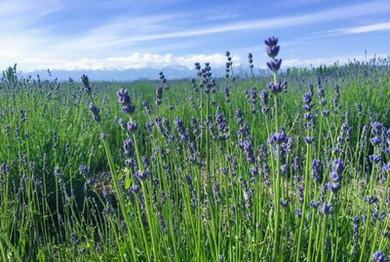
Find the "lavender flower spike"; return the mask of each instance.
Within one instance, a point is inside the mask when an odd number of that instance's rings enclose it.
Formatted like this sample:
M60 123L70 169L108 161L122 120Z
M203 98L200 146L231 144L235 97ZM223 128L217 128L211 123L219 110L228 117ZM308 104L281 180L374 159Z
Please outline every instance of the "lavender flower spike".
M123 112L129 114L134 113L135 109L135 106L133 105L130 97L127 90L122 88L117 92L118 102L121 104Z
M84 88L84 90L87 94L91 94L92 89L90 85L89 79L87 75L83 74L81 78Z

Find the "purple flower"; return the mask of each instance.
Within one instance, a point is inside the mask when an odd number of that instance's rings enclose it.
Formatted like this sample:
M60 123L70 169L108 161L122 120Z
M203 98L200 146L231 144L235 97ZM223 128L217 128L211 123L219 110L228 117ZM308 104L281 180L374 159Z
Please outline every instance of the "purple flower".
M288 137L286 133L285 132L284 128L280 128L279 132L277 133L272 134L269 142L272 144L278 144L287 143L288 141Z
M282 61L281 59L274 59L266 63L268 67L272 72L276 72L280 69Z
M321 211L322 213L326 215L330 215L333 211L333 207L329 202L329 204L325 202L322 204Z
M371 143L375 146L379 145L380 144L382 140L381 137L375 136L371 138Z
M280 81L275 84L274 82L270 82L268 85L269 90L270 88L271 93L276 94L282 92L284 89L285 91L287 87L287 83L286 81L282 82L281 83Z
M378 163L382 161L382 156L378 154L379 155L373 154L369 156L369 160L374 163Z
M331 182L333 183L328 183L328 186L329 190L333 192L333 193L337 193L341 188L341 183L339 182Z
M332 166L332 170L330 174L330 183L328 183L328 189L335 193L336 193L341 189L341 185L342 175L344 168L344 164L343 160L339 159L335 159Z
M371 258L371 261L374 262L384 262L388 261L386 255L381 251L375 251Z
M90 177L89 176L90 172L88 167L85 165L83 164L79 166L79 170L80 174L82 174L84 178Z
M333 170L339 174L343 174L342 173L344 169L344 164L343 160L339 159L336 159L333 163Z
M133 131L137 130L138 126L137 122L135 121L129 121L127 124L127 129L129 133L133 132Z
M184 141L188 141L190 137L189 136L185 127L184 124L183 120L179 117L176 117L174 121L176 127L179 133L180 138Z
M312 102L312 93L310 92L306 92L308 93L305 93L303 97L303 101L305 105L310 105ZM310 107L309 111L311 109Z
M308 136L304 138L304 139L307 144L312 144L314 141L314 137Z
M89 109L92 113L96 122L100 122L100 113L99 115L100 110L97 106L92 103L89 105Z
M0 174L5 174L9 173L10 168L8 164L4 163L0 165Z
M117 92L118 102L120 103L122 107L122 111L129 114L134 113L135 109L135 106L133 105L130 97L127 90L122 88Z
M91 88L89 80L87 75L83 74L81 78L83 86L84 86L84 90L87 94L91 94L92 89Z
M262 107L262 111L263 113L267 113L269 110L268 103L269 105L269 96L267 91L262 90L262 92L261 90L259 94L261 101Z
M281 167L281 173L284 177L287 173L288 171L288 166L285 164L284 163Z
M371 122L371 129L372 127L371 131L372 135L377 136L381 136L383 132L384 128L383 124L377 121L373 121L375 122Z
M159 105L162 103L163 89L163 87L160 83L158 86L157 84L156 91L156 104Z
M319 207L320 203L319 201L311 200L310 202L310 206L315 209L317 209Z
M378 197L374 196L366 196L365 195L364 200L370 204L371 205L377 203L379 201Z
M249 53L248 56L248 60L250 69L253 69L254 65L253 64L253 57L252 53Z
M255 158L253 150L251 141L249 139L245 139L239 144L240 146L244 152L246 156L248 163L253 163L255 162Z
M252 166L249 171L251 172L249 173L253 176L256 176L258 173L258 168L254 166Z
M280 46L274 45L272 46L267 46L267 53L269 57L274 58L277 56L280 48Z
M127 156L132 156L134 153L134 145L132 140L130 139L132 138L128 138L124 140L123 144L124 154Z
M278 42L278 38L274 37L276 36L271 36L273 37L270 37L264 41L267 46L276 46Z
M323 178L322 173L322 165L320 160L314 159L312 163L312 172L314 180L317 183L321 183Z
M144 170L137 170L135 174L135 177L141 181L145 180L146 178L150 176L150 171L148 168Z
M288 206L289 200L287 199L282 199L281 198L280 203L283 208L286 208Z
M261 101L263 105L263 106L267 106L269 102L268 95L268 93L266 91L262 90L259 95L260 95Z

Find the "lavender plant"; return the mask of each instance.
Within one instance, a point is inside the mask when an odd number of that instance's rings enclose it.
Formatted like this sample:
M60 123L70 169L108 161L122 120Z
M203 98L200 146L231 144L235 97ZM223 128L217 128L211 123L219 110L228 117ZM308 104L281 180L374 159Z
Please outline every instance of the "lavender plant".
M84 74L79 84L75 81L61 82L52 78L47 82L41 77L22 78L17 75L16 67L5 72L0 85L0 261L11 261L293 261L388 261L390 249L390 154L390 118L388 79L390 68L388 60L306 69L283 69L278 38L270 37L265 41L268 58L267 71L260 75L252 53L248 54L249 74L241 74L228 51L223 78L213 75L211 64L195 63L196 75L188 84L186 80L170 81L161 71L155 81L141 81L133 83L94 83Z

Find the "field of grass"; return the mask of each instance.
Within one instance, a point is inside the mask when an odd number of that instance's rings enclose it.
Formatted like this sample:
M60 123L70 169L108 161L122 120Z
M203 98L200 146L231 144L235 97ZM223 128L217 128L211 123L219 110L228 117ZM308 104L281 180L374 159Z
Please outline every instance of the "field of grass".
M387 59L311 69L278 70L274 39L269 39L267 44L273 72L260 76L255 69L237 75L227 52L227 74L225 78L213 78L210 65L196 65L193 80L169 81L161 73L159 81L143 81L130 83L96 82L83 75L79 82L61 82L19 77L12 68L5 72L0 83L0 261L386 261L390 251L390 66Z

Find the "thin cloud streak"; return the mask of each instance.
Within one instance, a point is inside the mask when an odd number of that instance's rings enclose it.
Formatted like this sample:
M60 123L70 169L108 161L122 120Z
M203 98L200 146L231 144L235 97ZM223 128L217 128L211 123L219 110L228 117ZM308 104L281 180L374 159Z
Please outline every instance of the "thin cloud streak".
M341 34L354 34L365 33L383 31L389 31L390 29L390 20L389 22L385 22L369 24L368 25L358 26L346 28L335 30L335 32L337 32Z
M331 57L314 58L306 59L299 59L297 58L287 59L282 62L283 66L288 68L289 67L311 67L311 66L315 67L323 65L332 65L337 64L341 65L346 64L353 61L367 62L372 59L377 58L389 58L389 56L385 54L377 54L373 55L366 55L368 56L360 55L351 56Z
M115 39L111 39L110 43L115 44L130 42L137 42L177 38L200 36L214 34L248 30L255 30L279 28L286 28L303 25L310 23L316 23L356 17L363 15L368 15L372 14L385 13L390 11L390 5L384 5L382 1L366 4L361 4L327 10L314 13L294 16L290 16L267 19L254 20L221 25L202 28L153 34L145 35L137 35L129 37Z

